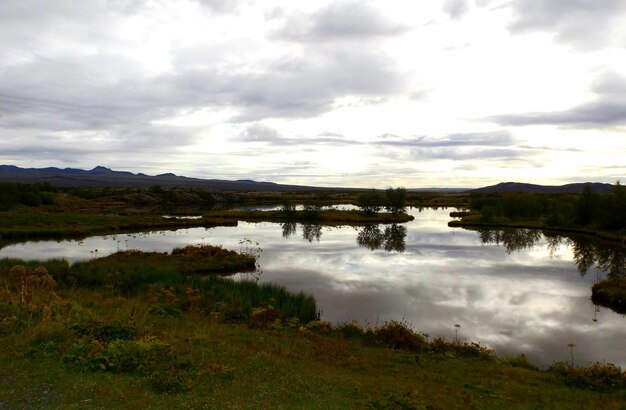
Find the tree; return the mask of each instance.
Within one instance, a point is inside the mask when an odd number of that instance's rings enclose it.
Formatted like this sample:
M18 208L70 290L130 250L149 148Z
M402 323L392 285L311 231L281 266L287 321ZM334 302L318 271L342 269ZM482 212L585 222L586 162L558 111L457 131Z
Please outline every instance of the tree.
M369 190L369 191L361 193L358 197L357 204L363 212L370 215L378 213L382 208L382 203L383 201L379 193L373 189Z
M591 223L593 218L594 208L597 204L597 200L596 196L593 192L589 183L585 184L580 198L578 204L578 223L583 226Z
M394 188L389 187L385 192L385 209L389 212L395 215L399 213L405 212L405 207L406 189L402 187Z

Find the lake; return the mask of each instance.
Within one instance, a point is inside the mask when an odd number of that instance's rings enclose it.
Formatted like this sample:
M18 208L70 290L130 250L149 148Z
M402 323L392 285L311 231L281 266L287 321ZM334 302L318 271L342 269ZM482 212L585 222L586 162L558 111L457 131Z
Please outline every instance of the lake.
M170 251L174 248L199 243L219 245L235 250L247 247L254 252L259 247L261 272L252 276L262 282L280 283L290 290L313 294L322 310L322 319L336 323L354 320L374 326L390 319L408 322L415 329L433 336L454 337L457 330L459 339L480 343L493 348L501 355L525 353L533 363L543 366L570 359L568 344L574 343L575 364L582 365L590 361L604 361L626 367L626 321L625 316L591 304L590 287L609 272L622 275L626 269L624 251L609 244L582 237L570 239L533 230L505 230L477 231L448 227L449 209L410 209L416 219L408 224L364 227L326 227L313 225L266 223L241 223L236 227L199 228L93 237L82 240L24 242L0 248L0 256L33 259L65 258L72 262L107 255L118 250ZM238 278L250 278L251 274L239 274Z

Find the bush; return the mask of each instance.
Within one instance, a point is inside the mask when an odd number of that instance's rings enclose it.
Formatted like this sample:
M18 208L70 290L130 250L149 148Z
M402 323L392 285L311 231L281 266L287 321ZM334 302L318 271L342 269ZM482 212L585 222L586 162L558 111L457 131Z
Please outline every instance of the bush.
M538 370L538 368L529 362L528 358L525 354L521 354L516 356L504 356L499 360L510 365L514 367L519 367L528 369L533 370Z
M494 350L474 342L467 342L449 341L443 338L434 338L429 344L429 350L433 352L464 357L475 357L485 359L493 359L495 354Z
M563 378L566 383L576 385L599 389L614 388L622 388L626 387L626 372L622 372L620 368L610 363L590 362L587 367L575 367L566 362L556 362L549 367L548 371Z
M373 335L375 342L388 348L399 349L417 352L425 349L427 345L425 335L414 332L407 324L392 320L391 320L378 327L373 330Z
M349 338L353 338L362 336L366 333L364 329L358 322L352 321L354 322L345 322L341 324L337 325L336 329L339 333L345 337Z

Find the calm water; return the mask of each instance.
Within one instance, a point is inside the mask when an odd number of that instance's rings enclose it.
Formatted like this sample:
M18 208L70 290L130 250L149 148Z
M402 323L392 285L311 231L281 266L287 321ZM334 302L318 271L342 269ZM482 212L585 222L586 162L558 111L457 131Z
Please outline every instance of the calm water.
M433 336L454 337L455 324L460 324L459 338L491 346L500 354L526 353L534 363L542 365L569 358L568 343L575 343L574 355L578 365L590 360L611 362L626 368L626 318L608 309L595 307L590 300L590 286L605 274L597 265L621 275L626 270L624 253L605 244L586 240L573 241L528 230L480 232L447 227L449 210L428 210L411 210L416 220L407 224L364 228L265 223L240 223L238 227L199 228L128 235L94 237L79 241L49 241L20 243L0 249L0 255L28 259L66 258L71 261L83 260L125 249L168 251L188 244L211 243L239 251L241 239L247 238L262 249L260 281L281 283L291 290L313 294L323 312L323 319L335 322L354 320L373 325L391 319L408 321L416 329Z

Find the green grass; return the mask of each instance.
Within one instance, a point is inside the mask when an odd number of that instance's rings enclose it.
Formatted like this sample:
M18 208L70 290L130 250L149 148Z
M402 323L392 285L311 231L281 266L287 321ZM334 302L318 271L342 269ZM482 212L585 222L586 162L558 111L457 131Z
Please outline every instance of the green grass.
M358 341L304 332L289 328L270 330L235 324L216 323L203 316L185 315L181 318L151 317L138 306L134 315L143 325L142 332L157 338L169 351L169 356L158 363L170 370L180 362L193 362L192 368L184 372L184 389L176 394L157 391L152 378L141 371L117 371L77 369L58 359L64 352L61 348L35 342L33 336L27 332L3 339L0 345L0 367L7 376L0 385L0 402L7 408L110 408L293 408L418 408L588 408L619 409L626 405L626 395L618 390L602 391L570 386L552 374L523 368L496 361L431 353L420 354L365 345ZM131 309L120 306L102 311L103 316L127 317Z

